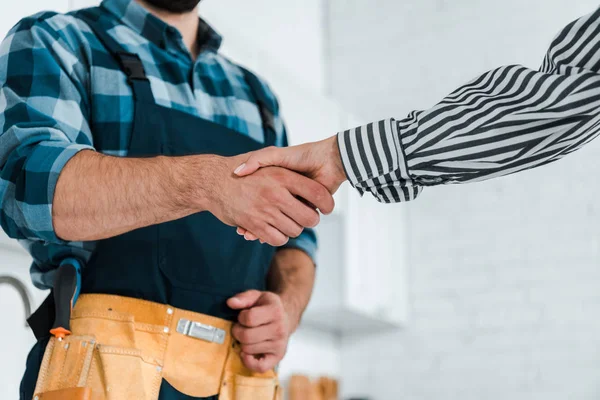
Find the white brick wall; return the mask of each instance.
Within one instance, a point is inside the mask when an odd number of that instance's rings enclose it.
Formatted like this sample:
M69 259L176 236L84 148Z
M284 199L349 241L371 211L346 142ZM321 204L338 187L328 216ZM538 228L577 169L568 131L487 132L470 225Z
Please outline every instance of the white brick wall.
M368 394L374 399L463 399L528 399L595 399L600 398L600 207L596 204L600 194L600 140L556 164L530 172L480 184L426 190L416 203L401 205L409 210L408 234L409 240L411 318L405 330L344 341L342 355L344 394ZM553 35L571 19L593 10L598 3L590 0L475 1L413 0L331 0L329 4L332 92L345 106L369 119L392 116L400 118L413 108L427 107L460 84L487 69L516 62L537 68Z

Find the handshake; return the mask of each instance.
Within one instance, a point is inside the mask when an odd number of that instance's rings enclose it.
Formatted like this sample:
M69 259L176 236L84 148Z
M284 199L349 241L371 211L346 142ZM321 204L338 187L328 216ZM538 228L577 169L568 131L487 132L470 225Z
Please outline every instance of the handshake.
M237 227L237 232L248 240L257 240L275 246L281 246L287 243L290 237L298 237L306 227L315 227L320 221L318 210L326 215L334 210L333 195L346 178L337 142L337 136L322 141L284 148L271 147L233 157L225 158L219 157L219 169L223 174L218 173L214 176L225 176L225 182L214 182L210 206L205 208L226 224ZM222 170L228 168L229 172Z

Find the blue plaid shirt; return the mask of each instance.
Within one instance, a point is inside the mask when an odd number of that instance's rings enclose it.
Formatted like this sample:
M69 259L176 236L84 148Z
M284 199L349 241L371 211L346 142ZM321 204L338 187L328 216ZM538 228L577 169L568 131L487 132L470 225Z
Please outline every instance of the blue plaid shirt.
M84 261L89 260L95 248L95 242L65 242L57 238L52 223L52 203L56 184L63 166L81 149L94 149L95 138L89 122L105 124L118 136L118 147L102 149L102 153L114 156L126 156L133 125L133 97L125 75L120 71L92 65L92 58L108 52L88 26L72 14L61 14L45 12L23 19L9 33L0 46L0 225L9 236L20 240L34 259L31 270L33 283L40 288L50 288L55 269L64 257L75 256ZM105 0L94 12L108 15L113 24L106 30L130 52L138 54L142 59L157 103L219 123L259 141L264 140L260 113L239 67L218 53L222 38L202 20L198 35L203 51L194 62L178 31L152 15L132 0ZM316 238L313 230L306 230L299 238L290 240L286 247L300 248L312 256L316 250ZM284 124L277 110L273 110L278 146L287 144Z

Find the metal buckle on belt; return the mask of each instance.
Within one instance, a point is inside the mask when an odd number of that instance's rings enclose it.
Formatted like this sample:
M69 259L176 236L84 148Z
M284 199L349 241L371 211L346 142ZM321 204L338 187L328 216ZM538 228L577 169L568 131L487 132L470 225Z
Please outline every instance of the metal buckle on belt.
M185 335L210 342L219 344L223 344L225 339L226 333L225 331L216 327L185 319L179 319L177 326L177 332Z

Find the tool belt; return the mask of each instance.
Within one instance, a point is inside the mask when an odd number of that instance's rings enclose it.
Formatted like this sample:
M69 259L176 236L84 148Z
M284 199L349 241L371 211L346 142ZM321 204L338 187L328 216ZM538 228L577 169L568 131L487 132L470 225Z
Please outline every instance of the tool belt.
M63 339L51 338L44 355L35 391L37 400L157 400L161 383L164 378L177 390L191 397L207 397L219 394L219 400L277 400L282 397L276 373L272 371L262 374L253 373L243 365L239 353L239 345L231 336L232 323L222 319L175 308L167 305L121 296L88 294L80 296L73 310L71 318L71 334Z

